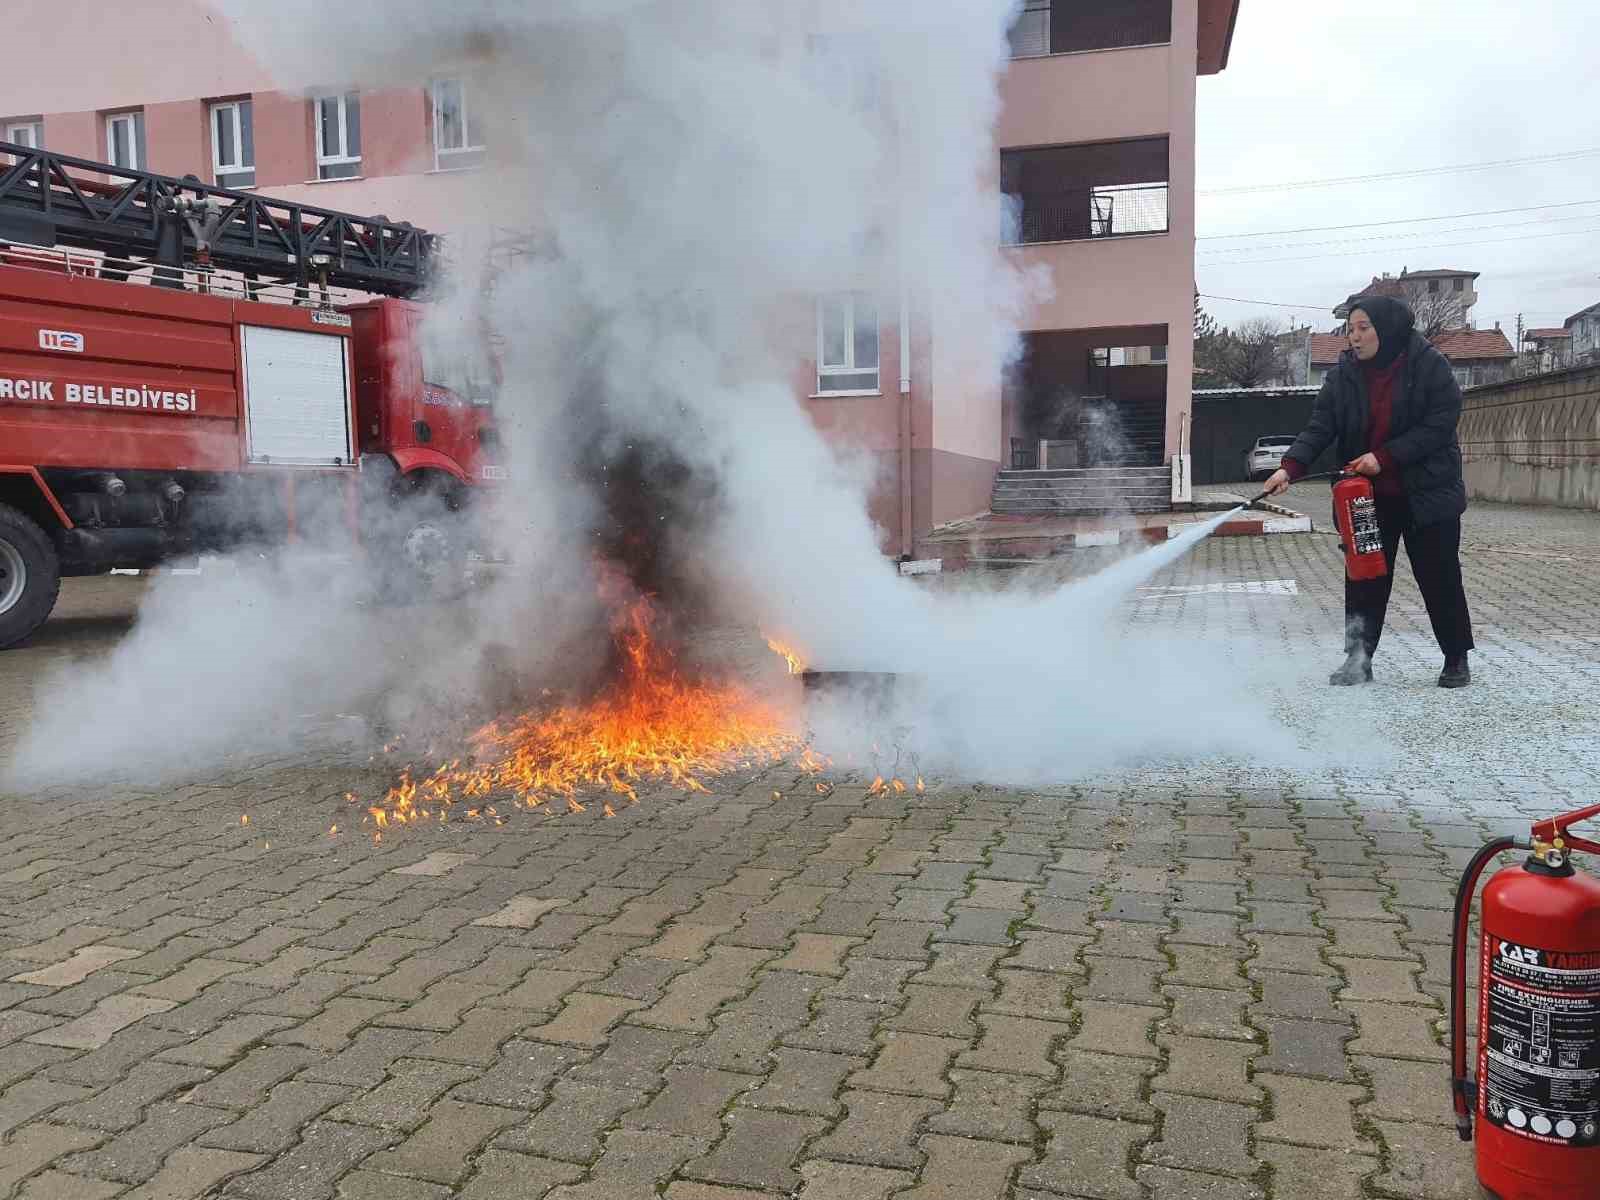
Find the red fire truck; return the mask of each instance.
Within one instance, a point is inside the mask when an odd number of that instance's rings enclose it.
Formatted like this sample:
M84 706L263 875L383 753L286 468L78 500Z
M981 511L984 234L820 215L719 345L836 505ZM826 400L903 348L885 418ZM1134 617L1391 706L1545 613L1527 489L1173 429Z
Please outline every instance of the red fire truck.
M421 333L423 310L413 299L428 283L439 249L432 234L379 216L369 219L0 142L0 648L19 642L47 618L63 577L156 567L200 554L344 536L401 590L462 561L472 539L466 514L487 481L502 478L482 375L432 362Z

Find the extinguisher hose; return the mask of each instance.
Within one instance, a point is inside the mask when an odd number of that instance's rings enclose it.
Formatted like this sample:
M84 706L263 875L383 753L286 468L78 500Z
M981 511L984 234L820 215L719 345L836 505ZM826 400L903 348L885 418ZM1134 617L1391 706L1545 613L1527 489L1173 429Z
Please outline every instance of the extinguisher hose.
M1490 841L1475 854L1463 872L1457 890L1454 908L1450 1008L1452 1095L1458 1135L1463 1142L1472 1140L1472 1115L1476 1105L1476 1088L1467 1071L1466 1034L1466 960L1472 900L1479 879L1490 861L1498 854L1526 843L1525 839L1501 837Z
M1323 479L1329 479L1344 474L1340 471L1327 471L1303 476L1292 482L1304 482ZM1265 499L1271 494L1267 491L1263 491L1248 501L1244 507L1248 509Z

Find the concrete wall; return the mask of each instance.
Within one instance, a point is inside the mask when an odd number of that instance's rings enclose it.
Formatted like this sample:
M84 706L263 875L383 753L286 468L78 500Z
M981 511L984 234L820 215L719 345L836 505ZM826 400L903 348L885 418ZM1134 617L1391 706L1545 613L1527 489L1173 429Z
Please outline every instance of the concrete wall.
M1473 389L1466 395L1459 431L1468 493L1476 499L1600 509L1600 366L1590 366Z

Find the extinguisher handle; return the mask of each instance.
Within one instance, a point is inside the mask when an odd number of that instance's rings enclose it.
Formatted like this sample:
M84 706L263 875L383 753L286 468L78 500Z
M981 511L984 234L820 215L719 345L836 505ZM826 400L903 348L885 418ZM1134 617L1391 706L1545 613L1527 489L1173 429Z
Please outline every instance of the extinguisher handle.
M1569 827L1600 815L1600 803L1534 823L1532 827L1532 834L1535 839L1548 843L1561 839L1566 847L1593 854L1600 854L1600 843L1574 836L1569 831Z

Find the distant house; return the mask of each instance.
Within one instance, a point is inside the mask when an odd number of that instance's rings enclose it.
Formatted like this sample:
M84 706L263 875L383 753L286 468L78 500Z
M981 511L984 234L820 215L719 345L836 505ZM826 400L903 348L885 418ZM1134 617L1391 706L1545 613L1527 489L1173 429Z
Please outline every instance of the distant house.
M1339 333L1311 334L1309 352L1309 368L1306 383L1320 386L1328 374L1336 365L1340 355L1348 346L1348 341L1345 335Z
M1588 365L1600 362L1600 303L1596 303L1566 319L1563 328L1571 335L1570 350L1570 365Z
M1531 328L1524 332L1523 339L1524 354L1529 361L1526 369L1541 372L1560 370L1571 364L1573 332L1563 327Z
M1449 360L1458 384L1463 388L1501 381L1506 378L1516 355L1514 347L1498 327L1486 330L1454 330L1441 333L1432 338L1432 343Z
M1474 328L1472 311L1478 299L1475 284L1479 272L1448 269L1434 269L1411 272L1403 268L1399 276L1377 276L1364 288L1348 297L1333 309L1335 316L1345 320L1362 297L1373 295L1391 296L1406 301L1417 315L1419 328L1436 330Z

